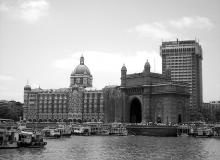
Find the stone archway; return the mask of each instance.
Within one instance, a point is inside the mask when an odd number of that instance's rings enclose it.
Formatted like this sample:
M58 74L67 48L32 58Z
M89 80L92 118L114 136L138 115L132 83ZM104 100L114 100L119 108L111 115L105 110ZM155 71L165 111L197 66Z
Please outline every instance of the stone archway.
M141 103L138 98L135 98L131 101L130 106L130 123L141 123L142 119L142 116Z
M180 114L178 114L178 124L182 123L182 115Z

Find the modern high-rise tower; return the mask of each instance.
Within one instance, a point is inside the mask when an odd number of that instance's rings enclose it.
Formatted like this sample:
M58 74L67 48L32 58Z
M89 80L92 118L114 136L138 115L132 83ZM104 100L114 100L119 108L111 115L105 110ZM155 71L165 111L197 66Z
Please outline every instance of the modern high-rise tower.
M190 98L189 112L190 116L190 120L197 120L198 118L199 112L200 114L203 99L202 80L202 50L201 46L196 40L192 40L178 41L178 38L177 41L172 41L162 42L162 44L160 47L160 54L162 58L162 70L164 73L168 67L171 71L171 78L173 81L177 81L186 82L189 84Z

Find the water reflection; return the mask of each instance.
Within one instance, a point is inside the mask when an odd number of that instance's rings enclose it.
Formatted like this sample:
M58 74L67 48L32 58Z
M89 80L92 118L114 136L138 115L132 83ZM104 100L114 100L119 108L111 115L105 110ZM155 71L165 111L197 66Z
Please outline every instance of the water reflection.
M86 137L82 136L72 136L71 138L57 139L50 139L46 140L48 145L43 149L30 148L10 149L0 150L0 159L14 159L18 160L29 159L40 159L51 160L49 159L58 160L79 159L88 160L95 159L99 160L112 159L124 159L128 160L139 159L147 159L158 160L163 159L202 160L211 160L218 159L220 156L219 150L220 144L220 140L212 138L203 138L181 137L157 137L135 136L113 137L115 136L90 136Z

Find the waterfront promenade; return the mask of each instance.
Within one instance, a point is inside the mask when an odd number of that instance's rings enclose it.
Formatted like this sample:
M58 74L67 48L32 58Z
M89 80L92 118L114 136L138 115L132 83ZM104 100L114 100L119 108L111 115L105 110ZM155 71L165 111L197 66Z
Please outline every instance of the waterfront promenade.
M52 139L47 139L47 146L41 149L25 148L0 150L0 159L21 160L25 159L42 160L67 160L71 159L82 160L117 160L123 159L130 160L140 160L144 159L153 160L171 160L169 159L178 160L217 160L220 156L219 149L220 143L220 139L212 138L204 138L182 137L158 137L136 136L71 136L70 138Z

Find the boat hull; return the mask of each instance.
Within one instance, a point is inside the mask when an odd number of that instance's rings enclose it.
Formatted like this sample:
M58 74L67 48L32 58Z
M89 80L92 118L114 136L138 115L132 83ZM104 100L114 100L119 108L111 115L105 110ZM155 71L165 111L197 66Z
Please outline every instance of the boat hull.
M23 147L32 148L43 148L46 144L47 146L47 142L36 142L28 143L30 144L20 142L19 144L18 142L19 147Z
M9 149L18 148L19 147L17 143L18 142L11 142L13 143L6 142L6 144L2 144L0 145L0 149Z
M149 136L153 136L170 137L176 137L177 135L177 127L175 126L152 126L142 125L144 126L140 125L131 125L127 126L127 128L129 134L138 135Z

